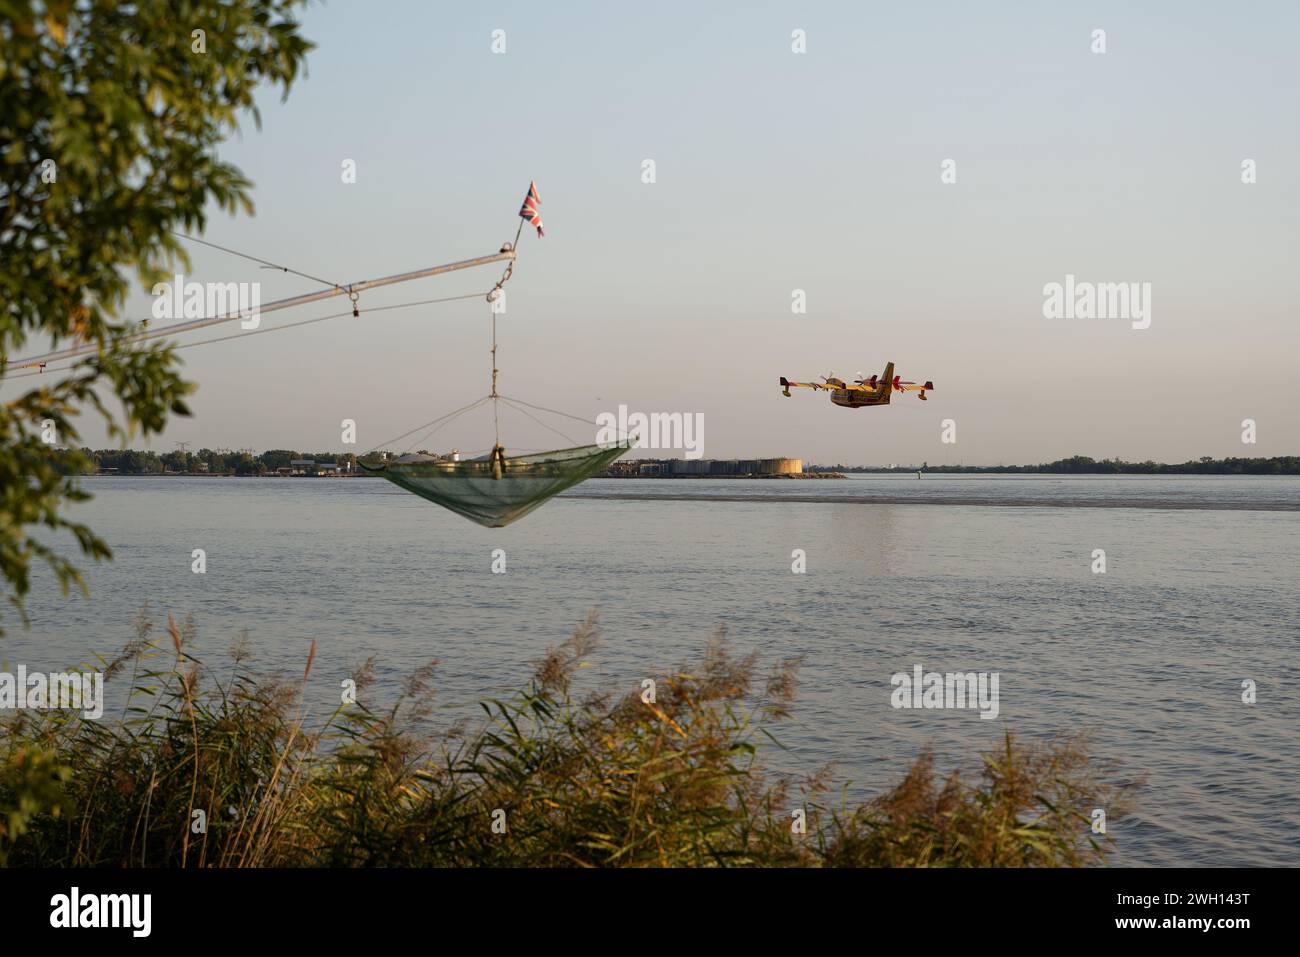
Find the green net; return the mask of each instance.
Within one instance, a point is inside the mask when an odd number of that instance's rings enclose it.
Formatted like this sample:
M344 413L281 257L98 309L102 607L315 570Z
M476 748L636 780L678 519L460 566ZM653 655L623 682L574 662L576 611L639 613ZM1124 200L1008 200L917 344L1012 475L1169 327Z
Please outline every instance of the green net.
M581 482L602 470L632 446L626 442L611 446L594 445L515 456L502 455L497 462L491 456L463 461L452 461L419 455L390 461L361 460L357 463L367 471L382 476L400 487L487 527L503 527L531 512L551 497Z

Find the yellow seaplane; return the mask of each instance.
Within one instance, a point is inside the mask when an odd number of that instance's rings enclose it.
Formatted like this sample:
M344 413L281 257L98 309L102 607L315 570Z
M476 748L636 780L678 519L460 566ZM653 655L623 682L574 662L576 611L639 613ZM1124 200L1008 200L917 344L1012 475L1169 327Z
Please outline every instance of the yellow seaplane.
M814 390L830 391L832 404L849 408L889 405L892 393L916 391L920 400L927 400L926 392L935 389L930 380L922 384L903 380L894 374L894 363L890 361L880 376L872 375L869 380L860 376L850 384L830 374L824 377L822 383L808 383L791 381L783 377L779 378L783 396L790 397L790 388L810 388Z

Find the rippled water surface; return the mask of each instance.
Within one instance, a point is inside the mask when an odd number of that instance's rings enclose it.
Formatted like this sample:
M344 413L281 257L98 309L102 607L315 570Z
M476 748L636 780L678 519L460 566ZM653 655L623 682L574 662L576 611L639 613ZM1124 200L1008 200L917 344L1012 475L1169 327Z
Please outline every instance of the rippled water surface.
M202 655L218 661L237 632L248 629L261 669L300 672L311 639L318 642L314 704L323 714L349 669L373 654L386 695L415 667L437 657L439 706L446 719L475 716L474 700L516 687L539 656L597 606L605 638L583 680L631 688L688 658L721 625L738 651L757 650L763 662L804 654L799 701L771 764L810 772L831 761L854 798L868 797L898 779L923 743L932 742L941 765L973 767L977 750L996 745L1005 727L1029 736L1090 729L1099 755L1119 762L1124 776L1147 778L1137 815L1111 826L1119 864L1291 864L1300 856L1300 488L1297 478L860 476L840 481L592 480L504 531L482 529L379 480L89 479L95 500L77 510L113 547L117 559L89 570L92 599L63 598L45 576L35 583L27 632L8 613L0 660L48 669L121 648L140 603L196 617ZM1000 716L982 721L975 711L894 710L889 676L918 664L933 671L999 672ZM507 573L490 574L493 547L506 549ZM190 572L194 548L206 550L207 574ZM807 574L791 574L792 550L806 552ZM1257 683L1258 703L1241 703L1243 680ZM1106 574L1091 573L1094 549L1105 550Z

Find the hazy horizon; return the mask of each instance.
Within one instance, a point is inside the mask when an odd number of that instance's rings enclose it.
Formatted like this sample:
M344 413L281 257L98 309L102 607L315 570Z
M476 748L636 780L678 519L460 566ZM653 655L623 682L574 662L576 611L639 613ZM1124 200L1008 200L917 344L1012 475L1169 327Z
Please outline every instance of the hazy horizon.
M1278 3L1239 9L1204 4L1003 10L950 4L871 10L849 4L614 9L587 3L546 10L509 2L492 13L399 2L316 6L303 13L305 35L319 44L287 102L263 95L260 133L249 118L221 152L253 181L256 217L212 217L204 238L341 284L494 252L514 235L527 182L538 182L547 237L526 228L499 331L502 392L586 417L619 409L704 414L704 458L790 456L821 464L1038 464L1073 455L1176 463L1201 457L1266 457L1300 452L1300 377L1296 376L1300 136L1295 119L1300 76L1293 48L1300 9ZM358 453L488 392L488 306L470 301L365 315L367 307L487 290L501 273L493 266L362 294L363 316L182 351L187 376L199 382L191 419L176 419L146 447L342 449L340 421L356 420ZM1082 282L1151 284L1151 327L1135 330L1126 319L1044 319L1044 286L1070 275ZM845 410L806 390L784 399L776 380L877 374L892 359L903 378L936 383L930 402L899 396L888 409ZM189 279L261 282L263 303L321 287L197 246ZM442 432L425 447L479 449L491 444L491 415L483 409ZM515 413L502 413L506 448L554 448L562 440ZM264 328L342 311L341 299L263 317ZM579 443L593 440L577 422L545 419ZM148 317L152 299L140 288L126 315ZM81 445L111 445L86 417ZM791 53L792 30L806 30L807 53ZM956 421L956 444L940 442L943 419ZM793 290L806 291L807 314L791 313ZM1257 443L1242 444L1243 419L1257 422ZM1093 30L1106 30L1106 53L1091 53ZM941 183L943 160L956 160L956 183ZM1243 160L1257 163L1257 183L1242 184ZM645 158L656 162L657 183L640 181ZM505 30L506 54L490 52L495 29ZM341 163L356 161L356 183L342 183Z
M905 468L928 464L934 467L949 465L976 468L1025 467L1053 464L1058 461L1075 457L1068 455L1052 460L1028 462L965 462L961 461L928 463L928 460L887 462L866 461L856 462L842 462L803 460L805 468L812 466L824 467L841 465L847 468ZM350 454L363 457L365 452L354 452L349 449L286 445L264 449L248 448L234 449L224 446L217 447L187 443L190 456L205 450L223 453L250 451L255 457L274 452L294 452L307 456L330 455L340 457ZM634 449L621 458L632 460L658 461L683 458L682 453L678 452L647 449ZM113 451L134 451L143 453L152 452L160 457L179 448L148 448L142 443L119 450L116 446L92 448L92 452ZM1203 456L1195 456L1178 462L1160 462L1151 459L1121 460L1128 464L1145 464L1150 461L1157 465L1177 466L1200 460ZM739 459L743 460L760 458L758 455L743 455L719 457L704 457L705 461L718 459L727 460ZM413 451L450 452L452 447L442 448L445 443L437 443L437 450L423 447ZM1260 456L1242 455L1217 458L1239 458L1244 459L1255 458L1272 459L1280 456ZM393 449L369 449L365 451L396 451ZM777 459L785 456L770 456ZM1253 477L1246 475L1237 477ZM1073 473L1059 473L1065 475Z

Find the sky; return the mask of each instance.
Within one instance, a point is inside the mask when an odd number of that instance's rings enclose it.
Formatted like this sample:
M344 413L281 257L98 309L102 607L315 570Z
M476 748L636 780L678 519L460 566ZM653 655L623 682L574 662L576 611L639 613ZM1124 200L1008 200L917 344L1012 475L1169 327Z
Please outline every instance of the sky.
M1038 463L1074 454L1156 461L1300 453L1300 268L1299 4L1283 3L833 3L475 4L337 0L304 13L304 33L319 45L286 102L263 96L261 131L250 120L220 151L254 182L255 216L212 215L205 238L342 284L494 252L514 235L528 181L539 185L546 238L526 229L498 331L502 393L591 419L604 410L702 414L705 458L793 456L817 463ZM361 452L488 392L489 310L476 300L365 315L366 307L489 290L500 269L488 267L362 294L363 315L181 351L198 388L193 418L177 420L150 445L342 451L341 420L354 419ZM886 409L837 409L821 392L782 397L777 378L872 375L892 359L903 378L936 383L928 402L902 396ZM1044 318L1044 286L1075 281L1150 283L1150 327L1136 330L1127 318ZM321 288L200 247L189 279L262 282L262 302ZM422 447L478 449L491 445L491 416L484 410L457 421ZM551 448L568 442L513 412L501 413L506 448ZM342 311L336 301L265 316L264 327ZM543 416L576 444L593 441L594 426ZM142 288L132 313L147 316L152 300ZM1256 443L1242 443L1244 419L1255 420ZM87 418L86 443L109 445ZM804 30L806 53L793 52L792 31ZM1254 160L1255 183L1242 183L1244 160ZM796 289L805 292L806 313L791 311ZM355 161L356 182L343 182L343 161ZM955 163L956 182L942 182L945 159ZM492 52L494 30L504 31L505 53ZM643 182L644 160L654 160L655 182Z

